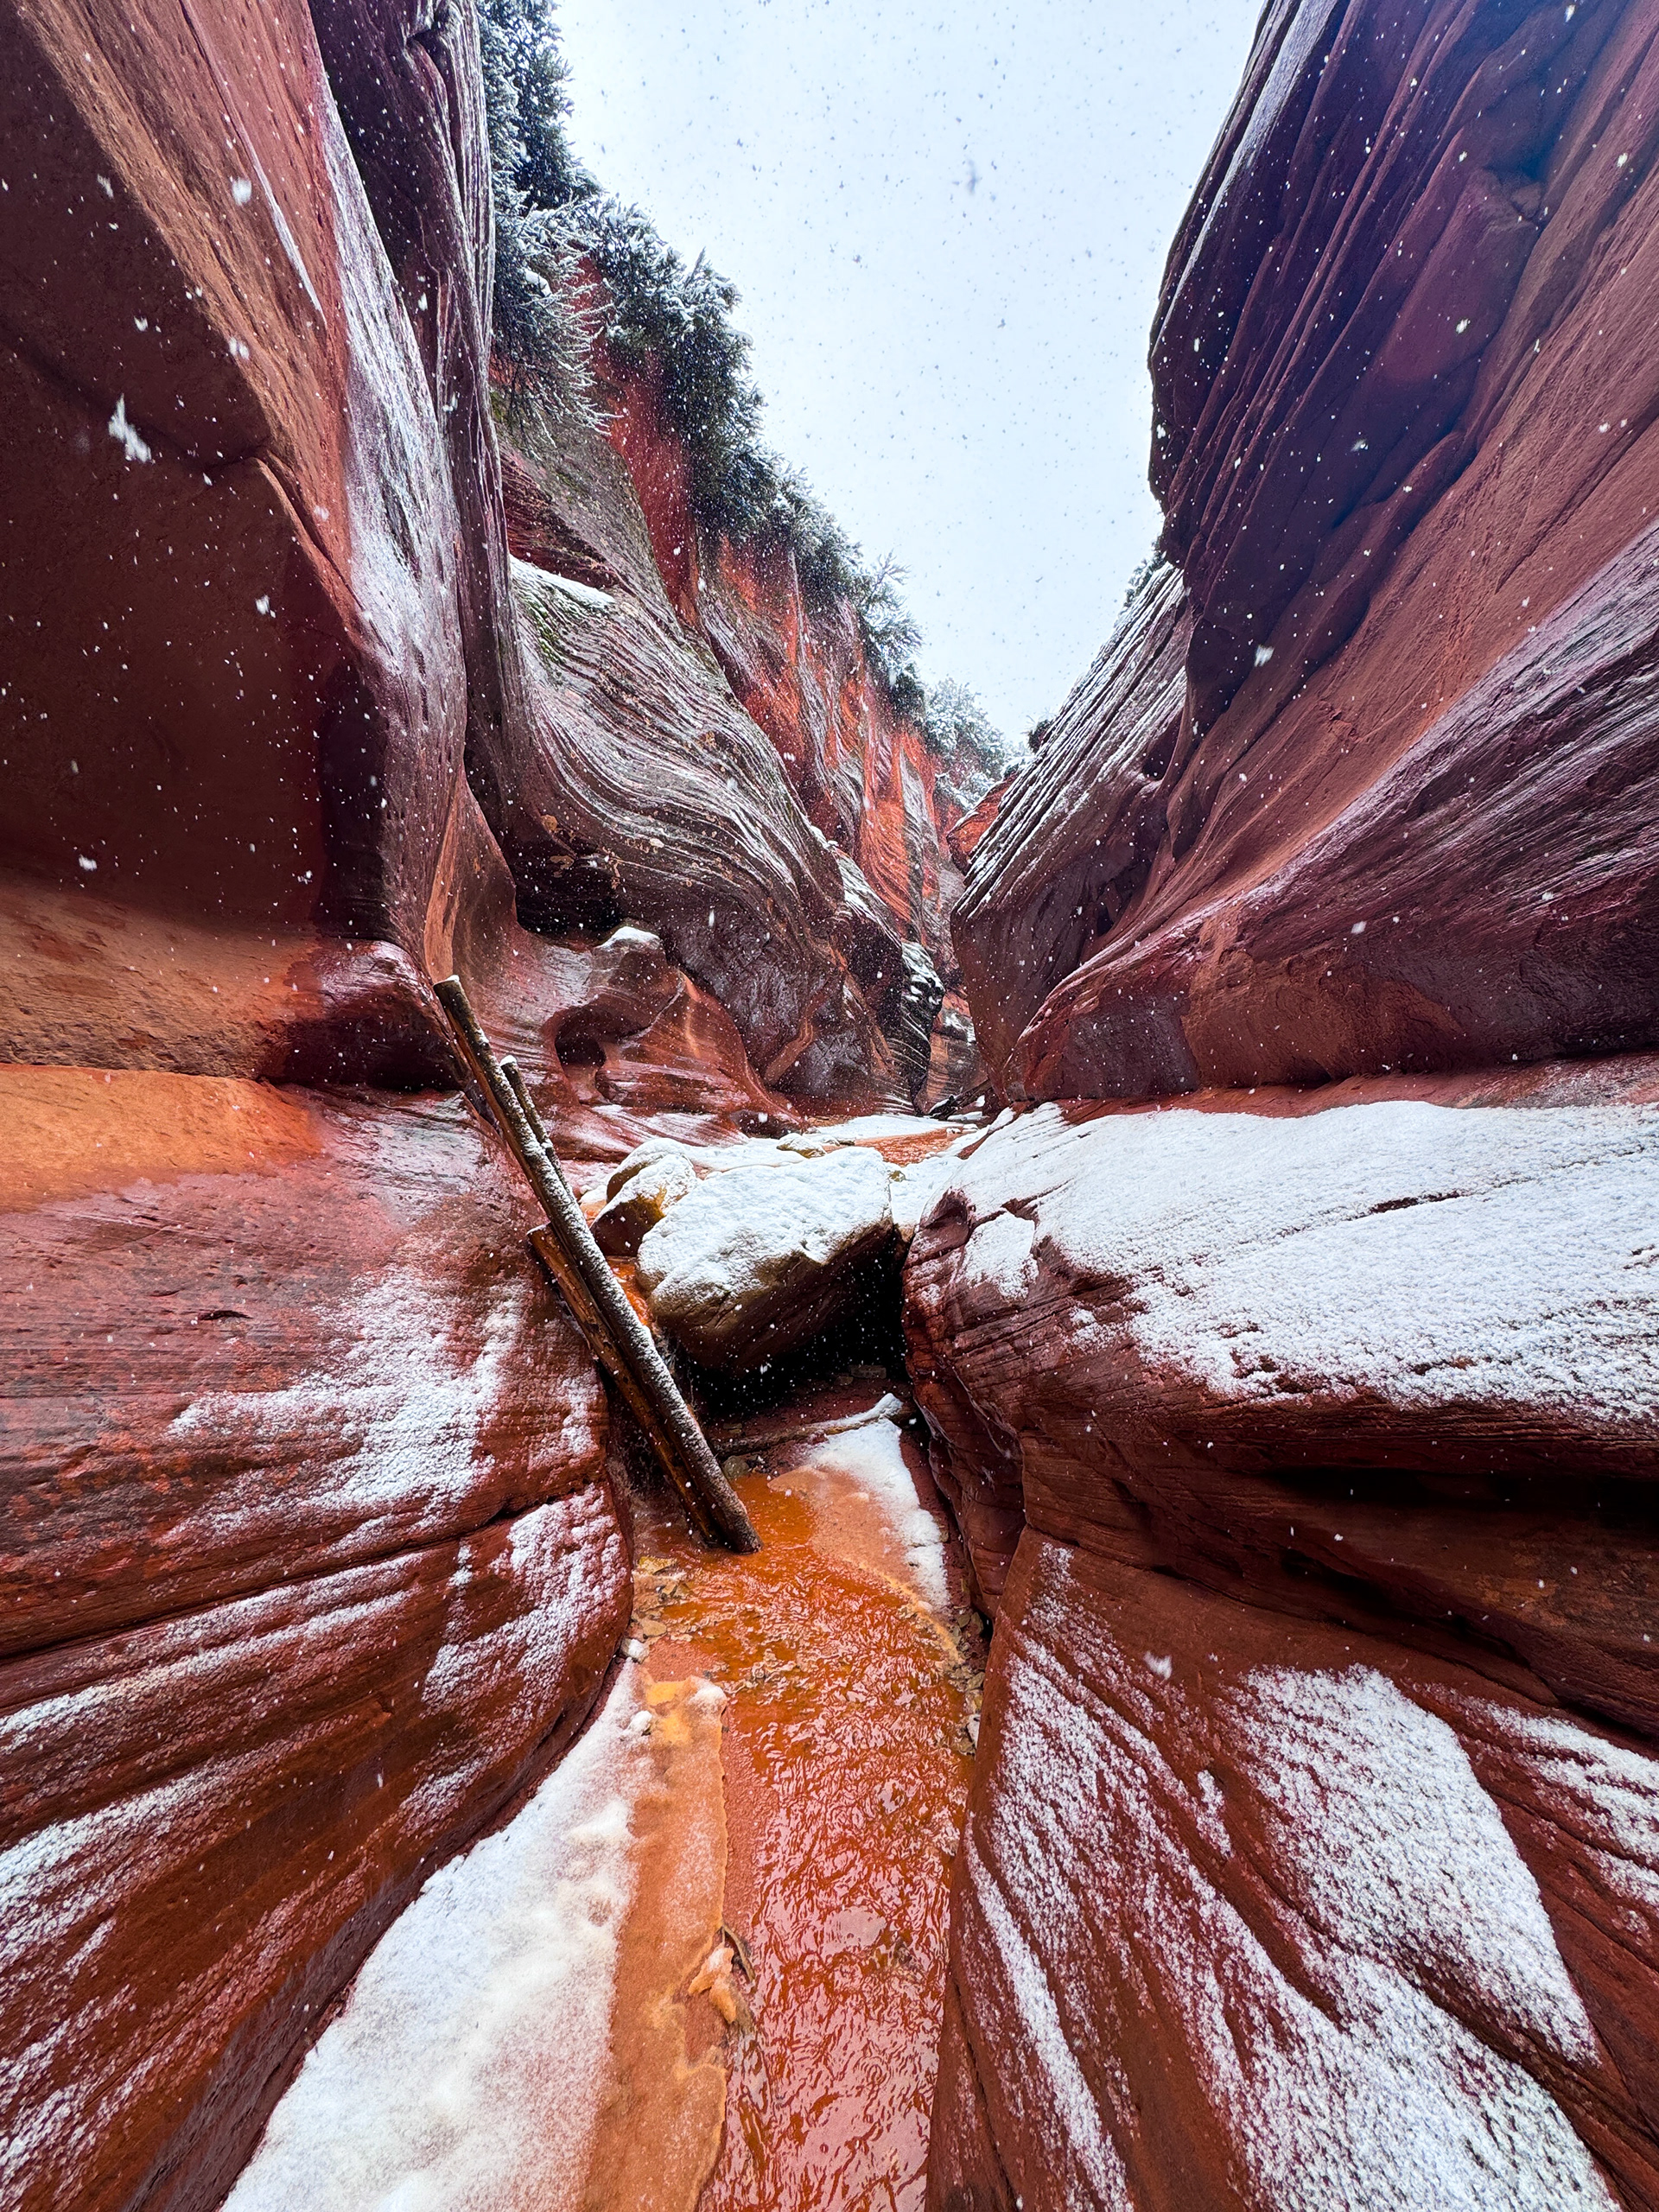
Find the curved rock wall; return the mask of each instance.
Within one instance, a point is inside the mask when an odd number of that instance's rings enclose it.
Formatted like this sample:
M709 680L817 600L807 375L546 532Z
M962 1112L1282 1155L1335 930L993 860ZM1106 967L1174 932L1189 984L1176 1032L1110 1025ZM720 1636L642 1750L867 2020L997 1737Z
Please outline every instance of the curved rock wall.
M643 931L533 935L501 845L519 820L512 763L534 734L485 378L488 236L474 25L465 5L433 24L391 12L141 5L118 12L28 0L0 11L0 372L11 431L0 451L1 957L5 972L0 1238L10 1353L0 1377L5 1943L2 2197L18 2207L207 2207L219 2201L309 2037L374 1938L432 1868L511 1805L583 1724L628 1618L630 1548L607 1470L607 1408L588 1353L523 1251L530 1201L460 1102L427 976L460 968L489 1027L518 1052L568 1150L614 1160L661 1108L690 1135L777 1115L731 1016ZM512 849L548 875L594 864L539 819ZM825 858L823 934L832 927L839 881ZM736 932L759 975L766 952L753 925Z
M627 475L607 440L579 423L516 423L513 546L559 560L561 544L576 541L588 572L609 577L602 588L523 557L513 571L531 675L533 741L518 784L559 834L593 855L583 876L543 886L518 866L520 913L554 927L632 917L660 935L672 957L729 1009L761 1078L811 1096L849 1096L891 1084L891 1063L873 1014L836 943L845 899L836 857L805 816L769 743L738 704L702 639L682 622L668 599Z
M792 557L785 549L735 548L722 539L704 582L701 602L703 626L738 697L774 744L814 823L854 859L904 935L924 944L942 967L950 962L949 912L961 886L944 841L962 810L944 769L913 722L898 712L871 671L851 608L843 601L820 613L806 603Z
M958 785L966 764L936 753L916 723L898 711L871 668L851 606L842 600L819 608L804 590L792 551L779 543L735 544L701 531L693 511L689 456L663 416L657 373L621 366L600 339L594 345L594 368L607 405L606 437L625 464L632 503L603 480L607 473L578 427L559 423L542 448L539 503L528 486L514 518L515 548L529 561L539 542L560 562L592 563L595 543L613 544L619 526L648 547L656 577L679 624L663 642L677 658L689 632L693 647L686 673L701 691L701 663L711 656L744 718L771 741L790 791L854 873L831 936L882 1034L899 1054L900 1087L918 1092L925 1081L904 1044L902 944L920 944L952 992L961 982L948 924L962 877L949 840L965 805ZM947 1040L944 1087L961 1089L976 1072L964 1003L958 1001L960 1037ZM636 559L623 568L636 593L645 585ZM562 572L580 578L587 571L568 564ZM865 925L880 920L880 943Z
M1649 11L1609 0L1574 8L1347 3L1270 8L1236 105L1172 254L1154 339L1154 475L1178 578L1154 579L1063 715L1028 782L976 853L956 927L971 999L999 1079L1029 1096L1112 1096L1634 1049L1659 1036L1653 935L1655 728L1645 677L1655 640L1656 376L1650 325L1659 60ZM1046 816L1063 817L1046 874Z
M425 378L302 10L276 10L251 27L213 16L182 42L166 5L95 26L77 8L23 6L4 16L4 134L10 158L3 376L10 423L0 506L10 647L5 693L8 804L0 861L49 884L264 935L342 931L418 948L431 875L461 772L467 730L463 641L455 610L460 517Z
M978 1763L953 1897L953 1985L929 2198L938 2206L1471 2205L1659 2202L1659 2089L1648 2027L1658 2005L1659 1570L1652 1498L1659 1469L1659 1317L1649 1278L1659 1215L1659 1060L1211 1096L1186 1107L1045 1106L988 1136L917 1233L906 1273L912 1374L995 1629Z
M1657 1921L1659 1329L1655 958L1656 356L1650 341L1659 28L1645 9L1276 0L1170 262L1154 340L1154 478L1166 529L1114 636L986 823L963 827L969 881L953 925L983 1050L1014 1109L968 1160L913 1242L905 1279L911 1370L995 1632L978 1763L953 1897L953 1973L930 2164L931 2207L1078 2207L1659 2205Z
M803 1100L910 1099L932 1080L908 942L944 956L948 907L960 882L941 842L957 809L947 772L870 677L849 610L810 617L789 556L705 546L691 514L687 455L660 420L651 379L619 372L600 342L594 354L610 411L604 433L573 416L505 404L506 512L531 682L531 741L514 773L525 806L584 857L537 868L509 846L524 918L552 928L633 918L660 935L672 958L730 1011L761 1080ZM641 773L641 734L649 731L652 769ZM947 1066L958 1074L969 1049L957 1044Z
M654 378L621 368L601 341L594 354L609 407L608 435L624 461L647 524L653 556L675 610L710 646L740 704L771 741L812 821L863 873L903 936L922 943L942 965L950 959L947 916L961 886L945 841L963 807L950 779L953 766L930 750L918 727L895 708L869 664L853 610L843 600L820 609L808 601L791 550L777 543L734 545L723 536L709 541L694 519L688 458L663 416Z
M0 1414L5 1497L4 1804L7 2202L22 2206L213 2205L230 2182L333 1996L423 1876L532 1781L583 1718L629 1617L628 1550L606 1471L605 1403L584 1346L520 1254L531 1206L457 1102L337 1096L155 1071L11 1066L0 1071L10 1142L0 1209L11 1343Z

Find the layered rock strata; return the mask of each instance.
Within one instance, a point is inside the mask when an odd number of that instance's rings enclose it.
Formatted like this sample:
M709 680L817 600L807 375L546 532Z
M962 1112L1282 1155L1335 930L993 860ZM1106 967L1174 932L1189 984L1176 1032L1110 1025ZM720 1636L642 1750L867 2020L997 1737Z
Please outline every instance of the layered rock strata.
M1344 1085L1325 1093L1217 1094L1190 1108L1045 1107L988 1136L917 1232L906 1278L912 1374L995 1630L981 1752L953 1904L953 1992L931 2173L937 2205L1540 2204L1659 2202L1659 2111L1648 2025L1658 2008L1659 1571L1651 1491L1658 1470L1659 1066L1649 1061L1479 1081Z
M649 384L617 371L601 344L595 363L610 407L609 435L573 416L520 408L509 416L508 515L538 734L533 761L519 764L517 788L545 792L532 804L593 857L552 880L546 904L520 910L551 927L632 914L661 935L672 957L729 1007L762 1078L802 1098L906 1100L926 1089L933 1006L916 985L938 957L954 972L944 918L961 881L942 850L942 823L952 818L949 787L914 728L897 716L865 665L849 609L813 621L786 554L769 556L779 589L746 608L742 650L772 671L771 689L742 657L716 579L745 576L762 556L704 543L690 507L686 455L658 421ZM639 732L652 730L654 775L639 775ZM819 668L824 626L835 648L833 678Z
M973 856L956 938L991 1069L1012 1096L1116 1096L1532 1060L1649 1046L1659 1034L1653 982L1655 728L1646 677L1655 646L1656 373L1646 302L1659 277L1653 216L1659 58L1648 12L1632 6L1380 9L1350 1L1269 9L1236 104L1172 253L1154 334L1154 483L1165 508L1165 554Z
M965 809L966 762L931 750L917 722L897 709L870 662L851 606L808 591L788 545L765 538L740 546L700 528L692 505L689 459L664 419L656 379L620 365L601 342L595 366L611 409L610 438L623 459L648 528L655 562L677 611L714 655L736 699L775 747L789 781L817 827L858 867L899 937L921 944L944 966L953 966L947 918L961 885L949 837Z
M0 1417L5 1512L4 1799L7 2202L22 2206L212 2205L224 2191L336 1991L425 1873L537 1777L582 1719L627 1620L629 1555L607 1472L605 1406L585 1346L518 1255L529 1205L454 1101L388 1102L144 1071L0 1070L10 1142L0 1204L10 1343Z

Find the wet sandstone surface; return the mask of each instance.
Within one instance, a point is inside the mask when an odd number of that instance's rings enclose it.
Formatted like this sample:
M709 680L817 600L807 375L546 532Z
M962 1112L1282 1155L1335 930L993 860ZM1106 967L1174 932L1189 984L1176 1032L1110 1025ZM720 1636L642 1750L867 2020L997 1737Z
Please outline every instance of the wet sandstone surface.
M1153 334L1152 482L1166 514L1161 549L1116 632L1055 717L1037 760L976 846L953 926L982 1041L997 1080L1029 1096L1134 1096L1472 1067L1652 1046L1652 823L1656 359L1648 336L1659 263L1654 137L1659 61L1650 12L1634 6L1274 6L1262 18L1243 83L1172 249Z
M976 1729L983 1648L907 1408L874 1376L795 1394L748 1425L738 1487L765 1547L747 1559L701 1548L655 1484L633 1499L634 1603L628 1638L602 1707L564 1763L497 1832L442 1872L372 1955L283 2102L231 2199L233 2212L282 2212L300 2193L339 2212L396 2199L604 2211L921 2206L945 1978L949 1891Z
M1646 1058L1466 1077L1376 1078L1312 1092L1217 1092L1164 1105L1050 1104L1008 1119L971 1147L911 1248L905 1282L911 1373L982 1602L995 1611L982 1742L953 1899L950 1990L929 2176L936 2205L1317 2204L1650 2205L1659 2177L1650 2022L1659 2012L1659 1764L1653 1749L1659 1663L1659 1369L1650 1270L1659 1220L1654 1062Z
M1654 427L1656 24L1643 7L1287 5L1264 10L1242 88L1173 246L1153 334L1150 466L1165 528L1114 634L1043 734L1034 762L953 833L967 880L952 925L980 1039L1011 1113L918 1231L906 1272L910 1372L995 1633L959 1882L929 2187L937 2212L982 2207L1649 2206L1659 2201L1654 1828L1659 1435L1653 1101Z
M972 1753L966 1726L976 1707L978 1637L944 1548L939 1507L904 1502L909 1483L931 1494L924 1459L885 1418L827 1437L765 1446L766 1473L739 1483L766 1547L752 1562L690 1552L676 1527L640 1519L636 1627L651 1639L652 1668L696 1666L731 1691L723 1751L729 1854L724 1918L743 1942L753 1971L740 1983L749 2020L728 2043L725 2128L717 2164L700 2202L706 2211L921 2205L944 1984L950 1880ZM859 1395L841 1392L784 1408L802 1427L856 1412Z

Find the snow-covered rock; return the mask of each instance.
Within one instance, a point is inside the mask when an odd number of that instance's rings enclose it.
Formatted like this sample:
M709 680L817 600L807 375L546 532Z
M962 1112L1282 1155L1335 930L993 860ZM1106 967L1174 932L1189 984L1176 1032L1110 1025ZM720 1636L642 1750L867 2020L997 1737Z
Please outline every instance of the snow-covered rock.
M969 1540L978 1591L998 1616L958 1881L929 2184L940 2202L974 2201L988 2174L1033 2212L1078 2206L1463 2207L1516 2212L1654 2201L1652 2031L1659 1996L1659 1589L1648 1504L1659 1469L1659 1125L1649 1064L1419 1079L1411 1096L1272 1093L1133 1112L1048 1105L1005 1122L963 1159L912 1245L906 1274L908 1363L941 1482Z
M1644 1105L1460 1108L1401 1097L1300 1114L1237 1094L1240 1110L1120 1113L1080 1122L1052 1105L997 1128L958 1164L931 1225L914 1241L906 1282L912 1371L935 1433L942 1478L961 1497L986 1595L993 1596L1018 1527L1017 1485L1059 1483L1083 1517L1101 1481L1126 1479L1166 1497L1179 1471L1255 1478L1270 1470L1404 1467L1449 1476L1652 1479L1659 1465L1659 1325L1653 1257L1659 1246L1659 1113ZM995 1500L981 1538L972 1499Z
M606 1184L607 1201L614 1199L627 1183L646 1168L668 1159L677 1159L690 1162L692 1156L688 1147L675 1138L654 1136L645 1140L632 1152L610 1173Z
M690 1160L680 1151L669 1151L643 1165L626 1180L594 1220L594 1233L601 1250L613 1257L633 1256L644 1237L662 1221L669 1211L697 1187L697 1175Z
M893 1169L890 1200L895 1228L906 1244L958 1172L957 1147L954 1147Z
M657 1322L700 1363L729 1371L744 1371L804 1342L838 1317L855 1288L860 1265L880 1253L893 1236L889 1169L879 1154L855 1145L818 1160L736 1167L699 1183L645 1236L639 1249L639 1279Z

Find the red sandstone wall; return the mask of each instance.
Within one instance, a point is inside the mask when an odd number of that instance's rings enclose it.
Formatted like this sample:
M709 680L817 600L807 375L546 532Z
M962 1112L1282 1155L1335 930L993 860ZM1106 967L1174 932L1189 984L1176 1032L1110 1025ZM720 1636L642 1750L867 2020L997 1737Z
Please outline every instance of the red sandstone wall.
M519 901L627 883L629 865L559 830L567 805L523 654L483 372L487 219L474 24L464 3L414 39L391 8L19 3L1 10L0 469L0 961L4 976L0 1294L10 1334L0 1382L1 1844L12 1887L0 1939L5 2202L35 2212L216 2203L328 2005L424 1875L531 1786L584 1719L627 1618L629 1554L594 1364L521 1249L530 1202L461 1103L427 977L460 969L489 1028L517 1051L567 1152L614 1160L658 1111L691 1135L785 1112L754 1075L741 1029L816 1048L837 1025L839 874L803 819L756 837L734 916L764 913L792 957L770 957L762 929L731 926L730 1013L640 928L551 938L518 926Z
M600 342L596 362L609 410L608 435L624 460L645 519L657 565L675 611L710 645L740 703L771 740L813 823L855 861L904 936L917 938L949 965L948 913L959 883L944 842L959 810L941 787L940 768L915 725L897 712L868 667L851 610L842 605L821 613L806 606L791 556L783 549L702 543L691 511L687 458L661 417L657 378L621 371Z
M1649 1267L1658 1212L1658 570L1659 19L1639 4L1271 0L1237 100L1171 255L1154 340L1154 468L1167 550L973 849L953 927L986 1059L1016 1106L918 1230L906 1271L910 1368L995 1629L977 1768L952 1897L952 1976L929 2170L932 2212L1069 2207L1659 2204L1656 1666L1659 1315Z
M900 947L917 940L953 975L946 916L961 880L941 841L957 811L948 774L871 677L850 609L810 613L789 555L704 542L692 518L687 454L663 423L657 377L620 369L600 338L594 365L605 409L601 433L568 415L502 401L507 532L518 573L537 757L529 772L547 792L540 818L589 857L543 867L508 842L522 912L543 923L631 914L659 932L672 959L728 1007L761 1079L799 1098L849 1107L961 1089L976 1076L962 1007L942 1054L928 1052ZM602 601L571 594L570 581L603 592Z
M976 855L955 930L990 1061L1008 1085L1034 1096L1127 1095L1211 1084L1317 1080L1387 1068L1448 1068L1633 1047L1659 1038L1655 893L1659 728L1645 702L1656 636L1654 514L1659 512L1659 363L1650 337L1659 270L1659 51L1650 10L1608 0L1590 7L1271 8L1240 98L1171 257L1154 339L1154 474L1177 573L1154 579Z

